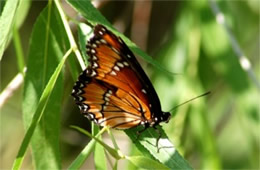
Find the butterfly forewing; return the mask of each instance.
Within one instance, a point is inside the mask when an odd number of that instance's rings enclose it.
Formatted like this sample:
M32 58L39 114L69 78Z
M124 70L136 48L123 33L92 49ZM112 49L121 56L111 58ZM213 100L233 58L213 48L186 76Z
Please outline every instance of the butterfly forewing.
M112 83L117 86L138 96L142 101L146 103L155 114L161 114L161 108L159 99L150 81L132 53L127 46L120 37L115 36L112 32L108 30L102 25L97 25L94 29L94 36L89 42L87 46L88 52L89 57L90 55L90 61L93 69L97 71L97 78L102 80L108 83Z

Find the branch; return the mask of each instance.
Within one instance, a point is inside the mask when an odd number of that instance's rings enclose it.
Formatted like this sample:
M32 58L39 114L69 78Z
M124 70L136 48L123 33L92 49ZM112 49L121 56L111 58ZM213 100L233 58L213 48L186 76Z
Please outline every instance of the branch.
M256 75L253 70L250 62L243 52L242 51L238 43L231 30L225 21L225 17L223 13L220 10L215 0L209 0L210 5L213 12L216 17L216 20L218 24L222 25L227 34L231 44L232 48L236 55L243 70L246 72L258 89L260 92L260 84L256 77Z

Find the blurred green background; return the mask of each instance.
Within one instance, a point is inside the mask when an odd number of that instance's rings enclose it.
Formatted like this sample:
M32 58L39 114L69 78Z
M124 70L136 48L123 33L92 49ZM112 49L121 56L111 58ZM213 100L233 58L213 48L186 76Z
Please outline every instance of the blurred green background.
M211 91L211 95L196 100L180 107L172 112L173 116L172 120L167 124L162 125L171 140L182 155L195 169L259 169L260 154L259 150L260 146L259 133L260 128L259 119L259 88L242 68L232 46L225 29L217 23L209 2L201 0L197 1L94 1L95 5L101 12L118 30L122 32L169 71L177 74L168 74L159 70L142 59L137 57L144 69L151 79L161 101L163 111L167 111L179 104L206 91ZM259 26L260 2L255 0L246 1L216 1L218 6L225 16L225 20L240 47L251 63L252 71L256 74L259 82L259 52L260 34ZM22 116L23 85L21 84L5 102L1 109L1 158L0 169L10 169L24 135ZM80 114L70 95L71 90L74 83L69 72L66 72L61 119L61 133L60 140L63 169L67 167L89 140L87 137L71 130L68 125L76 125L89 130L91 125L89 121ZM20 29L19 30L25 61L29 46L29 41L33 25L40 12L46 7L47 1L29 1L24 1L21 13L18 17ZM12 37L1 61L1 93L19 71L14 45ZM139 154L135 147L125 147L125 145L132 146L127 136L122 131L113 131L119 145L124 153L133 154ZM62 3L65 11L72 18L81 20L80 16L64 1ZM29 152L22 167L28 169L33 168L31 155ZM120 161L118 167L134 169L136 168L125 161ZM93 160L89 158L83 168L94 168ZM5 1L0 1L1 11ZM72 29L77 36L76 29L72 24ZM108 136L104 135L105 140L109 143Z

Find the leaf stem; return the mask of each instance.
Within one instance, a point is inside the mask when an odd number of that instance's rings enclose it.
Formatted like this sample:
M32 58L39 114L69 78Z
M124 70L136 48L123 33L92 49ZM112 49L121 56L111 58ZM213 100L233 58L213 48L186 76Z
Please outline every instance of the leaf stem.
M107 128L108 133L110 136L113 144L115 148L119 150L119 148L112 133L110 129L111 128Z
M62 22L63 20L64 27L68 37L70 44L70 45L76 56L79 62L82 69L83 71L86 67L85 64L78 48L74 38L68 22L67 17L64 12L60 4L59 0L54 0L60 15Z
M94 140L93 138L88 144L77 157L71 164L68 168L69 170L80 169L80 168L84 162L91 152L96 142L95 138ZM95 137L97 138L107 130L104 128L102 128Z
M21 43L19 32L17 27L16 26L15 24L13 27L13 40L16 53L17 61L18 68L20 73L24 74L24 70L23 72L25 66L24 63L25 63L24 60L24 56L22 48Z
M120 159L124 159L125 157L126 156L122 154L121 151L110 147L110 146L104 143L96 137L91 135L90 133L83 129L75 126L70 126L73 128L88 136L93 139L105 148L110 154L111 155L116 159L118 160ZM102 130L104 129L107 130L107 127L104 127Z

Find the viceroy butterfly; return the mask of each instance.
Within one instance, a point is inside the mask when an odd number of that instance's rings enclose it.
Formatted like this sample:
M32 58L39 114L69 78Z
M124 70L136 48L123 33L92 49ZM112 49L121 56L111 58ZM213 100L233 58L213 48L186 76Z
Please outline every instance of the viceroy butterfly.
M150 127L156 128L162 122L168 122L171 116L170 112L163 112L161 109L160 101L156 92L152 84L133 54L128 47L120 37L118 37L102 25L96 25L94 28L94 35L88 42L86 47L89 58L89 64L85 71L82 72L73 88L72 95L82 114L86 116L90 120L101 126L107 126L118 129L127 129L135 127L142 124L145 128L138 132L141 132Z

